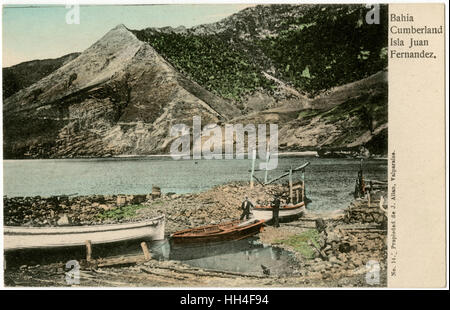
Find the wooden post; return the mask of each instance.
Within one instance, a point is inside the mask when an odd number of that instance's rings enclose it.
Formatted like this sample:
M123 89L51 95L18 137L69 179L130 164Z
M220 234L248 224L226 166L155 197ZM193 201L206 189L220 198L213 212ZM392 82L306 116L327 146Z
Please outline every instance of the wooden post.
M152 259L151 258L151 255L148 249L147 244L146 242L141 242L141 247L143 251L145 259L148 260Z
M293 191L292 186L293 188L292 172L292 166L291 169L289 171L289 190L290 198L290 202L293 203Z
M301 197L303 198L301 198L304 203L305 201L305 184L303 180L302 185L302 190Z
M305 170L303 170L305 169L301 170L302 188L302 201L305 202L305 175L304 177Z
M89 262L92 260L92 244L90 240L86 240L85 242L86 248L86 261Z
M266 168L265 172L264 183L267 183L268 173L268 166L270 158L270 153L268 150L266 153Z
M156 199L161 197L161 188L157 186L152 186L152 191L151 195L152 199Z
M256 150L253 150L252 159L252 166L250 180L250 188L253 188L254 187L254 183L253 178L255 166L256 156Z

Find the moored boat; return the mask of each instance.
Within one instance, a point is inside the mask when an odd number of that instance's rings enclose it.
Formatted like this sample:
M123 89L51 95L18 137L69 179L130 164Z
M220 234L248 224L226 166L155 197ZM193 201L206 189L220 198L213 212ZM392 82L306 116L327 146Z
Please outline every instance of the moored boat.
M234 240L240 240L256 234L262 231L265 220L261 220L251 219L240 223L240 220L236 220L221 224L211 225L188 229L176 232L171 235L171 240L174 244L191 243L204 243L225 241Z
M36 227L4 226L4 251L23 249L68 247L84 245L86 240L90 240L92 244L102 244L140 239L153 240L160 240L164 239L165 222L165 216L161 215L151 219L139 222L115 224L103 225L81 226L51 227Z
M305 204L302 200L302 202L295 204L296 205L291 204L280 206L279 211L279 218L282 222L284 220L294 219L299 217L303 215L305 211ZM272 219L273 215L273 208L270 206L262 206L258 205L253 208L252 213L255 219L260 220L268 221Z

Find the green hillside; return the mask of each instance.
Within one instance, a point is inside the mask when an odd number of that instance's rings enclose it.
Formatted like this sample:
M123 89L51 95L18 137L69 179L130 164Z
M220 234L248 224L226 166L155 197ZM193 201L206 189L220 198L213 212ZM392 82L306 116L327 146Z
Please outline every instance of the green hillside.
M269 90L273 87L273 82L267 79L262 75L259 67L252 63L248 56L244 53L229 46L227 42L218 37L211 35L179 34L173 33L155 33L142 31L137 33L137 37L141 40L147 42L151 45L177 68L181 72L185 74L199 84L218 95L224 98L238 100L241 96L258 88Z
M180 71L207 89L224 98L238 100L244 95L259 89L271 93L275 87L274 83L263 76L262 71L268 72L299 90L313 96L323 90L367 77L387 67L387 6L381 6L381 24L366 24L365 19L368 9L363 5L326 5L314 6L306 5L294 7L290 5L274 5L249 8L221 22L220 28L211 26L206 32L194 28L179 32L150 29L135 32L138 38L150 44ZM255 16L265 16L260 21Z
M261 45L266 55L272 59L282 77L290 82L296 87L312 94L336 86L341 85L367 77L387 67L387 22L383 21L378 25L365 23L365 16L367 9L363 6L314 6L294 22L299 28L282 32L279 36L262 40ZM381 17L387 20L387 8L382 6Z

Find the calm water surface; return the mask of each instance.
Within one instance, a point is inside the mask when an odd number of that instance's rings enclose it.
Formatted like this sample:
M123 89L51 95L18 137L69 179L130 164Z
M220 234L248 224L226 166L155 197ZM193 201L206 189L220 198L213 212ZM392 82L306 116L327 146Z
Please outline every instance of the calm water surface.
M150 193L153 185L161 187L163 192L188 193L206 190L214 186L232 181L249 181L249 170L251 166L251 160L247 159L239 160L174 160L170 158L144 158L74 159L42 160L3 160L4 188L4 195L11 196L46 196L68 194L86 195L95 194L137 194ZM291 167L297 167L307 161L311 163L306 169L305 177L307 189L307 196L313 201L307 206L311 210L325 210L345 208L352 199L350 194L353 190L359 167L359 159L328 159L312 157L280 157L277 170L270 171L268 179L278 176ZM387 162L383 160L365 160L363 165L365 177L383 180L387 180ZM264 172L255 172L260 179L264 179ZM300 177L299 172L295 177Z
M215 270L250 273L262 275L264 269L270 269L270 275L290 275L295 269L296 264L292 253L267 245L262 244L257 237L251 237L244 240L205 244L182 246L172 246L167 239L159 241L147 242L153 259L161 261L173 260L180 261L191 266ZM81 260L85 258L85 247L79 247L48 249L30 249L5 253L8 268L14 269L24 265L48 264L58 262L65 263L68 259ZM124 257L132 255L142 255L142 251L138 241L131 241L109 244L95 244L92 258L105 258Z

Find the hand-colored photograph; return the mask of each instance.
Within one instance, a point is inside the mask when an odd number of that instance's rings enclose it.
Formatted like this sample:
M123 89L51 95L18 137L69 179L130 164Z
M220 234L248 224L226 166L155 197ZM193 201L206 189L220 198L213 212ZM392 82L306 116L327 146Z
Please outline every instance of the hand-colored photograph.
M388 170L388 5L371 4L173 4L169 5L8 5L2 6L3 215L4 287L293 287L387 287Z

